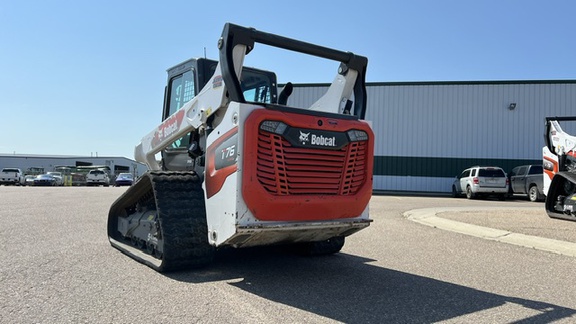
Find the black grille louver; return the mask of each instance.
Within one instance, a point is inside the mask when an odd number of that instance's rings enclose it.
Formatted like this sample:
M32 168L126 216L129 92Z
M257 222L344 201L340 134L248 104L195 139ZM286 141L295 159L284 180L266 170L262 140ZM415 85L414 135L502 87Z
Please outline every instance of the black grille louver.
M366 180L367 176L367 166L366 162L367 148L367 141L350 142L339 150L333 150L305 147L294 147L285 139L279 135L260 130L258 140L257 177L260 184L270 193L274 195L354 195Z

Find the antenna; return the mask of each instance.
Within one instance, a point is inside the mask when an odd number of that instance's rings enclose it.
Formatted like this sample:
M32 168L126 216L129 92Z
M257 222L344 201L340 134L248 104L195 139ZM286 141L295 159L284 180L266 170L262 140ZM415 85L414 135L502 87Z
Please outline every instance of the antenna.
M206 55L206 47L204 47L204 58L206 59L207 58Z

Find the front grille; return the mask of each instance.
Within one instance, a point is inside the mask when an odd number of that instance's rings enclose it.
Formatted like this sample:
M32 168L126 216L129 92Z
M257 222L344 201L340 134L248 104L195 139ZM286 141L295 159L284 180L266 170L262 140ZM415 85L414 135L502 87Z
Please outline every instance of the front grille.
M358 191L367 178L367 141L350 142L340 150L294 147L280 135L260 130L258 140L257 177L260 184L264 187L266 191L274 195L353 195Z

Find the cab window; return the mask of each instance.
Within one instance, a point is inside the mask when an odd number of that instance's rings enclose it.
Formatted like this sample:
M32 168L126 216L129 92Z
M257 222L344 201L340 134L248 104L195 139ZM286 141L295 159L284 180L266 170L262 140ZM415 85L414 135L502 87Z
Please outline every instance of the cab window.
M240 83L241 83L241 87L245 100L249 102L266 103L272 103L272 99L275 94L272 90L276 85L275 82L275 75L271 72L263 71L245 67L242 71ZM214 75L217 64L215 62L210 68L210 76Z
M194 98L195 94L194 78L194 74L192 70L186 72L171 79L169 91L170 91L169 105L169 109L168 113L166 117L170 116L183 106L187 102Z
M170 80L169 89L169 107L168 112L165 118L167 118L178 110L184 106L184 104L191 100L195 97L195 92L194 71L190 70L180 75L176 76ZM188 134L172 143L173 148L187 147L190 140L190 134Z
M275 85L269 74L262 72L252 70L244 69L242 73L241 80L241 86L245 100L249 102L267 103L271 103L272 98L271 87Z

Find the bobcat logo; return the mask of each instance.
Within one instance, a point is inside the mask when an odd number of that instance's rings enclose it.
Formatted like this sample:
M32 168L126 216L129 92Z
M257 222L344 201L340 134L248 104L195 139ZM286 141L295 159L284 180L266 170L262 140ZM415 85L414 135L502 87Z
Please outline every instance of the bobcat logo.
M309 137L310 133L303 133L301 130L300 132L299 141L302 142L303 146L307 142L309 141Z

